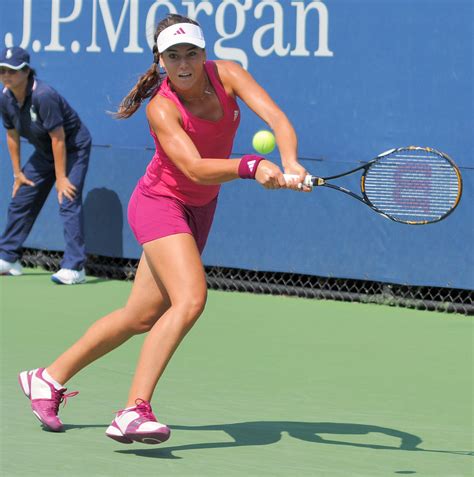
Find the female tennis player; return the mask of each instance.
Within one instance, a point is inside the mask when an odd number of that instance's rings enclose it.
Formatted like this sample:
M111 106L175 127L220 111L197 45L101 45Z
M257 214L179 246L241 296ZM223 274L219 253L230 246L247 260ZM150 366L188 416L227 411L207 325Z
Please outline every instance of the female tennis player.
M143 249L131 294L125 307L100 319L69 349L48 367L20 373L19 381L25 394L30 398L33 412L46 427L54 431L61 430L62 424L57 415L59 403L75 393L67 394L64 384L81 369L137 334L147 332L126 403L106 431L106 435L122 443L138 442L154 444L167 440L171 430L155 418L150 403L155 387L174 351L204 310L207 294L206 279L200 256L210 229L221 183L241 178L254 179L266 189L277 189L286 187L282 172L278 166L258 156L246 155L239 159L229 159L240 116L237 98L241 99L274 130L285 172L298 175L303 180L307 172L297 161L297 142L294 130L287 118L247 71L236 64L226 61L206 61L204 34L198 24L189 18L172 14L159 23L155 33L154 60L150 68L140 79L122 103L117 114L119 118L129 118L145 99L151 97L147 107L147 116L156 147L154 156L132 195L128 209L129 224ZM160 75L158 65L164 69L165 75Z

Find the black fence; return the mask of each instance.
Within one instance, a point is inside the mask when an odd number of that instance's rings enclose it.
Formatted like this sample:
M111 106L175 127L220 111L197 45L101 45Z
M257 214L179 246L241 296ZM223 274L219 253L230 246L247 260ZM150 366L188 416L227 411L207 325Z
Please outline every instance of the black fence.
M373 303L442 312L474 315L474 291L459 289L435 287L402 285L362 280L320 277L290 273L255 271L241 269L217 267L205 267L209 289L281 295L354 302ZM87 275L123 280L134 280L138 259L113 258L89 254L86 266ZM22 258L23 266L40 267L51 271L59 269L62 252L25 249Z

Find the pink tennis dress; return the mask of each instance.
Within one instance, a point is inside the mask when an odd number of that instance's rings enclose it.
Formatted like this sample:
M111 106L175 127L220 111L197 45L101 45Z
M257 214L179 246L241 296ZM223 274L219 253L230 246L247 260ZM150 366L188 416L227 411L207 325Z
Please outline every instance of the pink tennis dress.
M128 210L128 218L131 228L140 244L178 233L189 233L193 235L200 251L204 248L212 222L217 201L220 185L203 185L194 183L181 172L168 157L161 146L154 132L150 130L155 143L156 151L144 175L139 181L130 199ZM183 128L195 145L202 158L228 158L231 153L234 139L240 120L240 110L235 99L227 94L217 74L216 64L209 60L205 64L205 71L218 97L223 113L219 120L213 121L199 118L186 109L170 86L168 78L163 81L156 93L167 98L175 103L181 115Z

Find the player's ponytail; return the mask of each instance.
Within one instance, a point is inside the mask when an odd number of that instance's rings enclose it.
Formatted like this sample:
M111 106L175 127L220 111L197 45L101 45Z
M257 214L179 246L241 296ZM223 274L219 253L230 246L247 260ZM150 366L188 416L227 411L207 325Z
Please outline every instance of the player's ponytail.
M114 117L120 119L124 119L128 118L138 110L144 100L152 96L161 83L163 77L159 71L159 54L157 44L158 35L165 29L174 24L181 23L190 23L198 25L198 23L187 17L176 14L169 14L158 24L154 34L153 59L153 63L147 72L141 76L134 87L122 101Z
M148 70L141 76L134 87L122 101L117 112L115 113L115 117L119 119L124 119L128 118L136 112L146 98L150 97L159 85L161 81L159 72L157 71L158 65L158 51L155 40L155 45L153 48L154 58L155 60Z

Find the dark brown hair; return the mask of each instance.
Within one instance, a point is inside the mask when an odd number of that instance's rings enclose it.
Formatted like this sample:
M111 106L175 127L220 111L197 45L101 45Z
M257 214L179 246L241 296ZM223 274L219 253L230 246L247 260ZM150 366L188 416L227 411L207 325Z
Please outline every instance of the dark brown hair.
M115 113L115 117L119 119L124 119L128 118L138 110L144 100L150 97L162 81L159 71L159 54L156 42L159 34L165 29L172 25L179 23L190 23L200 26L197 22L187 17L177 14L168 14L164 19L159 22L154 34L153 57L153 62L149 69L141 76L135 86L122 101L117 112Z
M24 66L22 69L22 71L24 71L28 70L28 79L30 79L36 77L36 71L32 68L29 66Z

